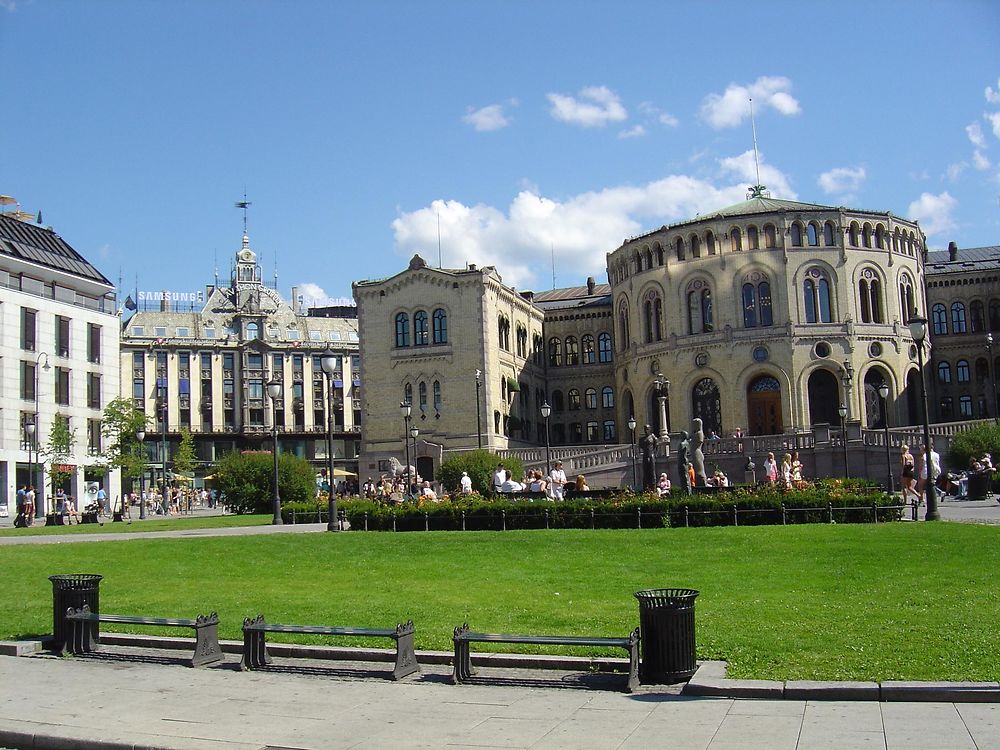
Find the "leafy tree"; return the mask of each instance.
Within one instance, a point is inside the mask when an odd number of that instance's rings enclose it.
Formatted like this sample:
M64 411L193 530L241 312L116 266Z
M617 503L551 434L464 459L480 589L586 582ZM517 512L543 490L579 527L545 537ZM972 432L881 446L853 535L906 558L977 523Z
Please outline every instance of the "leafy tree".
M186 476L193 476L195 465L194 439L188 428L182 428L180 443L173 457L173 464L175 473Z
M988 452L994 457L994 462L1000 455L1000 426L995 422L978 424L973 428L956 433L952 438L948 457L950 465L960 470L969 468L971 458L979 458Z
M272 505L273 460L271 452L249 452L228 452L218 460L213 467L216 484L223 497L223 501L231 511L238 514L269 513ZM279 490L282 503L301 502L312 500L315 494L315 476L312 466L305 460L288 453L281 453L278 458Z
M147 423L145 413L135 408L131 399L119 397L109 402L103 411L101 429L104 445L103 457L111 468L119 468L126 477L137 477L142 473L145 463L136 433L141 430L145 431Z
M474 490L484 494L491 494L493 490L492 477L498 463L502 463L513 478L520 481L524 474L523 465L519 458L513 456L501 457L487 450L475 450L457 454L443 462L439 468L438 477L444 488L451 491L458 487L462 471L467 472L472 482Z
M68 419L62 415L56 415L49 433L47 443L40 449L40 453L44 458L44 462L49 464L49 470L51 485L53 492L71 476L72 472L61 469L72 457L75 441L75 429L70 429Z

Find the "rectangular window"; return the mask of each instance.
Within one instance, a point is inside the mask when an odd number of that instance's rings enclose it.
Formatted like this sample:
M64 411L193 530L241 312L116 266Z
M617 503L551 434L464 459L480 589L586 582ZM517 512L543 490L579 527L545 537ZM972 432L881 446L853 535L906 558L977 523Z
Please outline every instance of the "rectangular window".
M132 335L137 337L141 337L145 335L143 326L133 326L132 331Z
M179 338L185 338L190 337L190 329L187 327L176 327L176 336Z
M216 336L216 329L213 327L205 327L203 330L203 334L205 338L210 339L214 339Z
M36 371L36 367L35 363L29 362L21 362L21 384L20 391L22 399L32 401L35 399L36 387L35 377Z
M144 381L141 379L135 379L133 382L133 399L144 399L145 395L144 388Z
M318 342L323 340L322 331L317 331L311 330L308 335L310 341L316 341Z
M88 343L87 354L88 362L95 363L100 363L101 359L101 334L102 330L100 326L88 322Z
M286 332L286 340L297 340L300 338L298 329L287 329Z
M272 378L277 379L282 379L283 375L283 365L284 359L282 354L274 354L272 357Z
M21 348L26 351L35 351L36 347L37 317L37 311L25 308L21 308Z
M90 419L88 422L88 441L87 446L89 455L98 455L102 453L101 434L101 420Z
M89 409L101 409L101 376L96 373L88 373L87 382L87 403Z
M158 326L154 328L154 336L159 337L166 337L167 333L167 328Z
M66 368L55 367L55 399L57 404L67 406L70 404L70 370Z

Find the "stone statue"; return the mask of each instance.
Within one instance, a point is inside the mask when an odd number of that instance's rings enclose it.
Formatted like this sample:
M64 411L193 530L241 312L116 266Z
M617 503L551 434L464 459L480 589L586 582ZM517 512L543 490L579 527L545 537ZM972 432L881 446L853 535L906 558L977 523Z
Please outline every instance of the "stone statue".
M651 431L651 426L647 424L645 427L645 433L640 442L640 448L642 452L642 486L645 491L651 491L655 489L656 485L656 479L655 460L658 442L658 437Z
M703 447L704 439L703 422L701 418L694 418L692 421L692 435L690 440L691 448L691 459L699 486L707 486L707 478L705 473Z
M679 434L680 440L678 450L678 471L680 482L680 486L686 490L689 494L691 490L687 468L690 458L690 446L689 435L687 431L682 430Z

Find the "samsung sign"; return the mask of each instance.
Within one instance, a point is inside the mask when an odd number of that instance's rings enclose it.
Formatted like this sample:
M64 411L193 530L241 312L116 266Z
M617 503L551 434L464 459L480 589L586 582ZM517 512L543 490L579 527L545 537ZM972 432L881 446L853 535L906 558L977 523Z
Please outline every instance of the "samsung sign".
M150 292L141 291L137 293L139 301L154 301L193 302L204 303L204 294L202 291L194 292L174 292L170 291Z

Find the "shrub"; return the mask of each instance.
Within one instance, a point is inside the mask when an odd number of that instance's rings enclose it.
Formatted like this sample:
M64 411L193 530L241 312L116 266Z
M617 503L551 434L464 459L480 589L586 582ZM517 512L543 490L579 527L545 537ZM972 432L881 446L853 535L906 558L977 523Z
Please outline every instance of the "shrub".
M454 491L458 488L462 472L467 472L472 482L473 490L483 494L493 494L492 477L498 463L503 463L509 474L518 481L522 481L524 474L523 464L518 457L510 456L504 458L486 450L475 450L457 454L442 462L437 477L443 487L448 491Z
M1000 456L1000 425L994 422L977 425L967 430L960 431L952 437L950 450L948 456L948 461L951 466L959 470L969 468L971 458L981 458L987 452L994 456Z
M224 504L235 514L269 513L272 507L273 459L271 452L231 452L222 456L212 468L217 486L222 495ZM289 453L281 453L278 458L279 492L283 504L311 501L315 493L315 477L312 467L308 462Z

